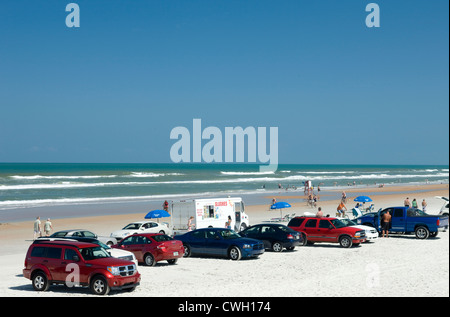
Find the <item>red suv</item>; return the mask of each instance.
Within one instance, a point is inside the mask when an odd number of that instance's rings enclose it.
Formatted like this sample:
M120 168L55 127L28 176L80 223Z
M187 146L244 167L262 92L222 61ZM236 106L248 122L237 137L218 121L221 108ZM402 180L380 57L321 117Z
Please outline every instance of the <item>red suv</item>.
M349 248L353 245L356 246L366 241L365 231L360 229L349 227L338 218L312 217L295 217L289 222L288 226L302 234L304 244L313 244L316 242L340 243L341 246L345 248Z
M51 284L64 284L69 287L74 286L89 286L93 294L100 295L104 295L108 294L110 290L127 290L132 291L140 282L140 275L137 270L136 266L133 262L112 257L107 251L100 246L92 243L69 241L42 241L36 240L29 248L25 260L25 267L23 270L24 277L30 279L35 290L40 291L46 291Z
M160 261L167 260L169 264L175 264L179 258L183 257L184 251L183 243L168 236L163 234L146 234L135 234L124 238L121 242L111 247L118 248L128 251L133 252L138 262L143 262L148 266L153 266Z

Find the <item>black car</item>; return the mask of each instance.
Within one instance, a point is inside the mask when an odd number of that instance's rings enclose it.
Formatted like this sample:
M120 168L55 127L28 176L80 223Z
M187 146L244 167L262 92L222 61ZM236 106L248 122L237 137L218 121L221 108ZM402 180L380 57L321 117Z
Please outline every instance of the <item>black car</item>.
M263 241L266 249L270 249L276 252L281 252L285 248L288 250L293 250L297 246L303 245L302 241L302 237L300 233L286 226L281 224L268 223L266 224L260 224L252 226L240 232L241 236L257 239Z

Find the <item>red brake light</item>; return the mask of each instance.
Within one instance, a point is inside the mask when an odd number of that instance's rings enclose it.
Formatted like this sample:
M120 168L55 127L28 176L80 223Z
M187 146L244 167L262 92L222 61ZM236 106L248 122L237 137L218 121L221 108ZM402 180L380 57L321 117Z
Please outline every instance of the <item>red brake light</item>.
M437 222L437 226L441 225L440 224L440 219L438 219Z
M290 234L288 234L287 237L287 239L294 239L294 237Z

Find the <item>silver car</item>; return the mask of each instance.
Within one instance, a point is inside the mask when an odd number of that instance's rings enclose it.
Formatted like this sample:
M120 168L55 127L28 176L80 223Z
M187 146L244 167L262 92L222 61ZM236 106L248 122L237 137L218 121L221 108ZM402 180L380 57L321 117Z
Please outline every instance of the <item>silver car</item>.
M64 230L53 233L50 237L53 238L63 238L61 237L68 238L72 237L85 238L94 238L109 246L110 247L113 245L117 244L117 240L113 237L99 236L96 234L88 230L80 229L73 229L71 230Z

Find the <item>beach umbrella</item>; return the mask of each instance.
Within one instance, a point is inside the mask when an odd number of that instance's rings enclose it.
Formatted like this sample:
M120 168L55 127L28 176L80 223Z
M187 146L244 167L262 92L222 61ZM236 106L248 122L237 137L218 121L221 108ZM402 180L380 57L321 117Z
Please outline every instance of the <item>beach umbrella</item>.
M280 209L280 218L282 218L282 209L286 208L290 208L292 206L289 203L285 202L278 202L274 204L269 208L274 209Z
M145 219L162 218L166 217L170 217L170 215L167 211L163 210L153 210L146 214Z
M370 197L366 196L359 196L355 198L354 201L357 202L363 202L363 203L367 202L371 202L373 200Z

